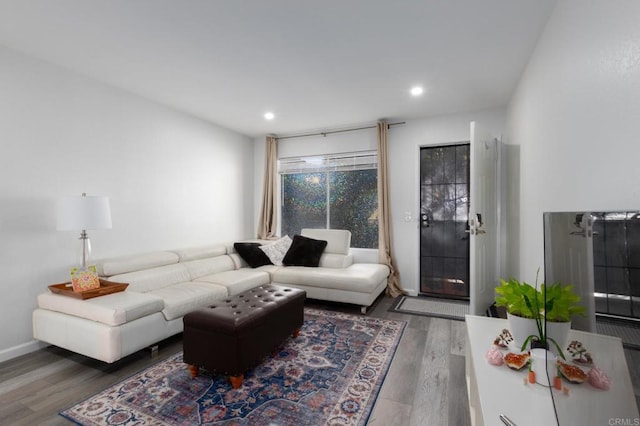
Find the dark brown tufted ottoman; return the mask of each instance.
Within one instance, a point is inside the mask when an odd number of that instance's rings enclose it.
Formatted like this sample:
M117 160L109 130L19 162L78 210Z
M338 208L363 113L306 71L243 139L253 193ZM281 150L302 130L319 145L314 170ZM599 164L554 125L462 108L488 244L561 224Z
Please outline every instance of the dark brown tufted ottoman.
M267 355L272 353L290 335L297 336L304 320L304 302L306 298L306 292L299 289L273 285L264 285L228 298L206 308L202 308L189 313L183 317L184 327L183 338L184 362L188 364L193 377L197 377L200 366L211 372L229 375L231 383L234 389L241 386L244 374L248 369L258 364Z

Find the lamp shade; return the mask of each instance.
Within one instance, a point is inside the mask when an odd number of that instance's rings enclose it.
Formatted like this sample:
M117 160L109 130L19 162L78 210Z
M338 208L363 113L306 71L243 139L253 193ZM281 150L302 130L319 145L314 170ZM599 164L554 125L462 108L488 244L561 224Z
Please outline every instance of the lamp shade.
M109 199L105 196L87 196L83 194L82 196L76 196L64 197L58 200L57 211L57 230L85 230L108 229L112 227Z

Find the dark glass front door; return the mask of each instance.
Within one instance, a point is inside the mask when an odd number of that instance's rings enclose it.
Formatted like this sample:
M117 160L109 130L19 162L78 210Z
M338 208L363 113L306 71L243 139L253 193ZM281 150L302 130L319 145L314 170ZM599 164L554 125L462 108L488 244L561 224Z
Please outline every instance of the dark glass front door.
M466 144L421 148L420 155L421 195L420 220L420 293L429 295L454 298L469 298L469 236L466 232L469 207L470 144Z

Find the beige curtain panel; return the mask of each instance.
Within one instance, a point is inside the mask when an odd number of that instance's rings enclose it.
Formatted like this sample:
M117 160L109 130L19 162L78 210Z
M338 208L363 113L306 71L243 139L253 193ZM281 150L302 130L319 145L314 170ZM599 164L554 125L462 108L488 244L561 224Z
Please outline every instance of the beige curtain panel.
M262 201L258 226L257 237L261 239L268 239L275 238L277 223L276 198L277 160L277 138L270 136L266 137L265 160L263 191Z
M388 151L387 144L388 123L384 121L377 122L378 136L378 180L377 184L378 192L378 212L379 234L379 262L388 266L391 272L388 279L386 293L393 298L406 293L401 286L399 272L397 269L392 247L392 231L390 211L388 167L388 160L387 155Z

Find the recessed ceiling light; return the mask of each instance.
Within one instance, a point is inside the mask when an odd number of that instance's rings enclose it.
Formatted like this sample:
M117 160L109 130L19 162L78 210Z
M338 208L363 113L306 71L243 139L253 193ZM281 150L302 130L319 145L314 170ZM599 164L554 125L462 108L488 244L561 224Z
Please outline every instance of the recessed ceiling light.
M264 114L264 118L267 120L273 120L275 117L274 113L270 112L267 112Z
M422 87L418 86L416 86L411 88L410 92L412 96L418 96L422 95L424 91Z

